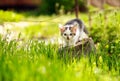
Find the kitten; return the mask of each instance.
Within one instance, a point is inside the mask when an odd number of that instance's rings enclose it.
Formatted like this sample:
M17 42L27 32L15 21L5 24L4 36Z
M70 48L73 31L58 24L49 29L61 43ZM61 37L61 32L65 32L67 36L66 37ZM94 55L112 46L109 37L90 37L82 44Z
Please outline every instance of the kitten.
M65 44L63 45L66 46L72 46L70 45L75 46L77 42L83 39L88 38L88 33L82 21L78 19L72 19L74 20L69 21L64 25L59 24L59 28L60 28L61 35Z

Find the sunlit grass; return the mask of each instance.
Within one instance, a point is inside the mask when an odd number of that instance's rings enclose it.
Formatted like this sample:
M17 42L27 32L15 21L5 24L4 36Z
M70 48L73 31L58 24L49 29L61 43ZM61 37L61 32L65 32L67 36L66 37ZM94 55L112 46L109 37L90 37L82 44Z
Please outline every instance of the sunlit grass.
M100 45L98 51L100 51L101 52L97 52L97 57L93 54L89 57L80 57L82 58L78 61L75 61L75 60L72 62L66 63L65 64L63 60L58 59L58 48L60 48L56 45L54 45L48 44L50 45L45 45L43 41L43 43L38 42L40 41L31 40L27 41L22 44L18 44L20 43L16 41L12 41L8 43L6 40L0 39L0 67L0 80L3 81L11 81L9 80L16 81L24 81L28 80L33 81L33 80L40 81L40 80L45 81L62 81L60 80L67 81L89 81L96 81L100 80L107 81L111 80L116 81L120 79L119 76L119 69L120 71L119 64L120 62L119 57L120 56L115 53L110 56L107 53L107 51L101 49L105 46ZM120 43L120 42L118 43L119 45ZM118 48L120 47L115 47Z
M16 13L15 17L12 17L12 19L8 19L12 16L11 15L7 16L8 20L5 18L0 16L2 20L2 22L11 21L17 21L21 20L32 21L38 21L36 25L31 25L22 29L16 27L11 30L22 32L20 34L24 34L24 38L28 38L28 40L18 41L17 40L7 41L7 39L0 36L0 81L119 81L120 79L120 29L119 31L120 25L120 16L119 11L115 12L112 12L108 14L107 23L105 23L104 17L104 13L93 14L92 17L94 17L92 21L92 25L93 26L89 27L88 18L87 14L81 14L79 15L86 25L90 33L90 35L93 39L96 45L96 54L91 54L90 57L82 57L78 60L74 59L74 61L71 61L67 58L68 62L66 62L62 59L58 58L59 54L58 50L60 45L54 44L49 43L51 44L46 45L45 42L40 42L39 40L29 39L30 38L35 36L37 37L41 36L50 37L55 36L59 36L59 32L58 23L62 23L63 24L67 21L71 19L75 18L73 14L64 15L60 16L59 17L55 15L51 16L46 16L30 17L32 16L27 17L23 14L18 14ZM3 11L0 13L4 14L15 13L13 12L5 12ZM17 19L18 15L22 16L21 17ZM41 22L41 20L43 21L45 22ZM21 35L20 37L17 38L21 38Z

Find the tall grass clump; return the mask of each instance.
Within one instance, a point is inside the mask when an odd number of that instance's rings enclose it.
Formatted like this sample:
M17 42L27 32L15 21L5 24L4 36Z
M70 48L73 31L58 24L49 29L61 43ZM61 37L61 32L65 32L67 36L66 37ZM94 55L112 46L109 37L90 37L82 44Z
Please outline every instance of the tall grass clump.
M16 41L15 40L8 42L4 39L0 39L0 67L0 81L24 81L28 80L32 81L35 80L40 81L38 80L46 81L50 80L52 81L56 78L57 81L56 75L60 75L59 76L59 78L62 74L62 72L61 70L57 70L61 68L62 69L60 65L58 64L57 64L57 60L55 60L54 54L56 54L56 46L46 45L44 43L40 43L37 41L30 40L26 42L25 42L21 45ZM58 74L57 73L58 71Z

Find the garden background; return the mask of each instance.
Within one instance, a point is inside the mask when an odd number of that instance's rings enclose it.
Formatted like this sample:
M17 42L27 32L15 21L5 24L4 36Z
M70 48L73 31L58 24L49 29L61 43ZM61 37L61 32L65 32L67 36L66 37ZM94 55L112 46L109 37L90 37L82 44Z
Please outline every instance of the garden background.
M88 57L81 57L77 62L75 58L73 62L68 59L69 63L64 61L66 60L57 58L59 54L58 50L60 41L60 34L58 26L59 23L63 24L69 20L76 18L75 13L75 1L73 0L17 0L1 0L0 3L0 81L62 81L116 81L120 81L120 0L78 0L79 10L78 17L83 21L87 28L89 32L89 36L92 37L95 44L96 50L96 54L92 54Z

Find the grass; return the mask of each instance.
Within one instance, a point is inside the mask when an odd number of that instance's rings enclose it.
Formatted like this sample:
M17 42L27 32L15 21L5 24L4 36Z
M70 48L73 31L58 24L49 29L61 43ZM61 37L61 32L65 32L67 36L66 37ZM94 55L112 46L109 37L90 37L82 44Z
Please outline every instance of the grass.
M102 81L100 80L108 81L110 80L115 81L120 80L119 71L120 71L119 62L120 64L119 55L116 54L118 53L115 53L109 56L106 52L106 50L100 49L102 45L100 46L97 55L98 55L97 60L94 55L88 58L83 57L78 61L76 63L75 59L74 62L69 63L65 64L63 60L58 59L58 57L57 57L59 53L57 53L58 49L58 46L49 44L50 45L46 45L43 43L39 43L39 41L31 40L25 42L27 43L21 45L16 41L6 42L6 41L1 39L0 42L0 67L0 80L3 81L27 81L25 80L31 81L35 80L36 81L62 81L60 80L67 81L90 81ZM119 44L117 48L119 48L120 42L117 43Z
M6 21L6 22L13 21L19 21L25 17L21 14L16 13L12 11L6 11L0 10L0 23L2 23Z
M59 46L56 44L51 44L46 45L45 42L39 42L39 40L30 39L21 42L16 40L11 40L13 41L8 42L6 38L3 39L1 35L0 38L0 81L119 81L120 79L120 32L119 27L120 29L120 22L119 24L120 18L119 10L118 12L113 12L108 15L107 23L104 21L102 13L98 14L97 15L92 22L93 23L91 28L88 27L89 31L90 31L90 36L92 37L96 44L96 48L97 50L96 54L91 54L91 56L89 57L81 57L79 61L74 60L73 62L64 62L64 59L60 59L58 58L59 54L58 50ZM75 17L72 15L64 15L60 17L59 18L40 23L40 24L30 26L22 30L22 34L23 33L27 34L24 36L28 37L33 35L38 35L39 31L42 35L49 36L53 36L57 35L58 37L59 31L57 27L56 27L59 22L64 23L68 20ZM41 16L37 18L39 19L38 20L46 19L44 20L50 19L55 17L57 16L48 17L50 16ZM81 17L85 22L88 26L88 21L87 16L83 14ZM15 14L17 15L15 16L20 15L24 18L26 17L22 14ZM36 18L32 17L34 18L29 17L28 19L32 19L35 20ZM9 19L6 21L15 21L13 20ZM9 13L9 12L3 12L2 10L2 13ZM6 19L5 21L3 17L3 20L5 23ZM14 13L15 12L11 12L10 13ZM53 23L50 22L55 22Z

